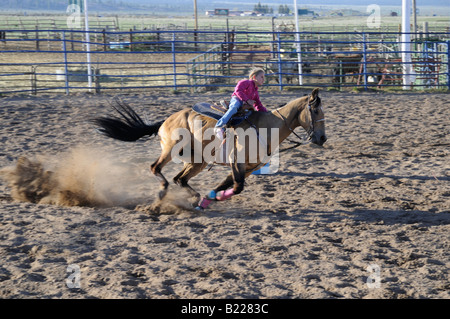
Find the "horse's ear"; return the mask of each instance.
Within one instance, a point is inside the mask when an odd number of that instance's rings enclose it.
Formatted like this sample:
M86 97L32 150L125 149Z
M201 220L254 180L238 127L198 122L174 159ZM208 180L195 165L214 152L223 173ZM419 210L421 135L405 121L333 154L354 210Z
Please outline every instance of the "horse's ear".
M315 88L315 90L314 88L311 94L311 100L313 100L318 96L319 92L319 88Z

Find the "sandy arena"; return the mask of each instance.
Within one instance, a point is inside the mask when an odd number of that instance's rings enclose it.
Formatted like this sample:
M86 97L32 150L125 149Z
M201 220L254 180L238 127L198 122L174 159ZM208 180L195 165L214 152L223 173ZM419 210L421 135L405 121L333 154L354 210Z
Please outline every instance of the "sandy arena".
M113 96L82 94L64 95L12 96L0 98L1 177L0 184L0 298L344 298L450 298L450 93L346 93L321 91L328 140L323 147L305 145L280 153L280 171L272 175L253 175L248 178L244 192L228 201L214 203L205 212L190 211L185 192L173 185L165 202L156 201L159 184L149 171L149 166L160 154L159 138L145 138L134 143L116 141L100 135L89 122L89 118L113 114L109 104ZM140 114L153 122L164 119L176 111L201 101L216 101L230 95L215 93L203 94L138 93L119 96ZM203 195L230 171L217 165L193 179L190 184ZM271 110L310 91L267 93L261 90L261 100ZM162 171L170 181L182 168L181 164L171 163ZM297 139L292 135L280 148L292 146Z

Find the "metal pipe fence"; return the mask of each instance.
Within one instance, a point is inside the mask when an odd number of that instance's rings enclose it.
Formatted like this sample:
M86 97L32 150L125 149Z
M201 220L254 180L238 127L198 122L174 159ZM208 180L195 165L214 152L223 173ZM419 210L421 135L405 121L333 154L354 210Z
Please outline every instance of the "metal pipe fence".
M120 90L141 91L158 88L194 92L234 87L237 81L246 77L252 67L263 67L266 71L266 87L280 89L300 87L299 78L303 78L302 85L341 89L351 88L372 89L402 88L405 84L403 80L407 74L410 81L407 86L414 89L450 89L450 33L443 32L411 33L411 62L402 62L401 32L300 32L300 42L301 52L297 52L296 32L228 31L158 30L115 32L105 30L89 31L91 52L86 52L85 31L73 30L0 30L0 94L49 92L66 93L81 91L107 92ZM412 64L412 73L405 74L405 64ZM90 65L85 57L90 54ZM93 77L88 81L89 73Z

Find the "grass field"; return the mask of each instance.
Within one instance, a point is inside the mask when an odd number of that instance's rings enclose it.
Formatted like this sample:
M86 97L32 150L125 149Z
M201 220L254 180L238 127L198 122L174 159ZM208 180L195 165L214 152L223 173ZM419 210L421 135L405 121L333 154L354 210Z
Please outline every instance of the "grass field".
M141 30L146 29L166 28L193 29L195 24L193 15L181 16L164 16L142 15L124 14L120 15L102 16L91 15L90 22L90 27L119 26L120 30L127 31L131 29ZM300 31L354 31L355 27L359 31L368 30L367 23L368 16L325 16L321 17L301 16L299 20ZM272 17L268 16L254 17L210 17L200 14L198 18L198 26L199 30L221 29L226 30L228 22L229 29L244 30L272 30ZM0 29L29 29L34 30L37 24L40 29L49 28L67 29L67 23L68 15L64 14L30 15L25 16L9 14L1 17ZM444 31L450 27L450 16L422 16L418 15L417 22L419 29L423 27L423 23L427 22L430 31ZM401 17L382 16L380 28L369 29L371 31L397 31L401 21ZM276 17L274 21L275 25L294 25L294 16ZM81 19L79 28L83 27L83 19Z

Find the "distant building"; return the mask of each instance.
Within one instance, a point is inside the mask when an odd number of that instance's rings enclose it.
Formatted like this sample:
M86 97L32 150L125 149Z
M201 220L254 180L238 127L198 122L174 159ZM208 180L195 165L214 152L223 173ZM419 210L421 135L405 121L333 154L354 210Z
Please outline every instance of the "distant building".
M298 15L313 15L314 17L314 11L311 11L307 9L298 9Z
M244 11L236 10L230 10L229 12L229 16L240 16L243 12Z
M214 15L223 16L228 16L229 14L229 9L215 9L214 11Z
M245 11L240 14L242 16L256 16L257 14L253 11Z
M256 16L257 14L256 12L252 11L231 10L227 9L216 9L214 10L209 10L205 11L205 15L208 16ZM227 15L225 11L217 11L220 10L227 10Z

